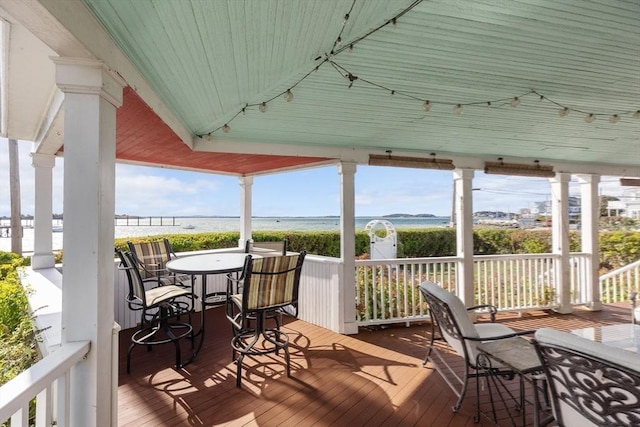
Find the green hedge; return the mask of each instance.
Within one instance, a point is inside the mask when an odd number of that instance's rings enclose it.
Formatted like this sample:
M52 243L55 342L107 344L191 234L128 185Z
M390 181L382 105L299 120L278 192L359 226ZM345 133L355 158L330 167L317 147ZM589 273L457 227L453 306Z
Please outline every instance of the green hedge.
M13 253L0 252L0 385L4 384L36 362L39 358L36 334L33 329L26 293L19 280L17 268L25 264L25 259Z
M535 229L531 230L509 229L475 228L474 233L474 254L479 255L542 253L551 253L551 231L547 229ZM456 233L454 228L435 228L431 229L398 229L398 257L416 258L421 257L452 256L456 254ZM292 251L306 250L310 253L333 257L340 257L340 234L336 231L287 232L281 231L255 231L252 238L256 241L272 241L287 238ZM612 269L640 259L640 231L605 231L600 233L600 263L603 268ZM167 236L176 252L236 247L239 237L239 232L222 232L218 233L181 234ZM369 251L369 237L367 232L359 230L356 234L356 256L361 258L366 257ZM570 251L580 252L580 233L572 230L569 234ZM116 247L126 248L126 241L145 241L157 239L157 235L137 238L116 239Z

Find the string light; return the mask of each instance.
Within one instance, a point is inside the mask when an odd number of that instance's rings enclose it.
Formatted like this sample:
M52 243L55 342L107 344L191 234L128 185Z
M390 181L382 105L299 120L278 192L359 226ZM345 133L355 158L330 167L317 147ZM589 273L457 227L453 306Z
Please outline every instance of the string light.
M289 88L284 94L284 98L286 102L290 102L292 101L294 97L293 94Z
M355 45L389 24L395 27L399 18L419 4L423 0L417 0L395 16L367 33L342 46L342 34L344 27L348 22L356 0L353 0L351 7L343 19L343 28L334 43L333 48L329 54L320 55L315 58L316 61L322 60L320 64L315 65L313 69L307 73L288 89L263 102L255 104L247 104L243 107L223 125L206 134L199 135L208 140L212 139L212 134L218 130L228 133L232 130L229 124L241 113L246 114L247 108L257 106L259 111L264 113L267 109L267 103L282 94L286 102L291 102L294 98L292 89L311 75L311 73L318 70L323 65L328 63L341 71L341 75L349 80L349 89L358 79L368 84L387 91L393 96L397 94L404 97L422 101L422 108L424 112L429 112L434 104L445 104L447 103L421 99L409 93L396 90L376 83L354 74L335 62L333 57L345 50L352 51ZM522 95L506 98L478 102L456 103L453 108L454 114L461 115L465 106L476 106L485 105L491 108L493 103L500 103L499 107L507 103L514 108L521 105L521 98L530 95L537 95L540 101L546 101L560 108L558 112L560 117L566 117L571 110L568 106L550 99L536 90L532 89ZM618 123L622 115L630 115L635 119L640 119L640 110L616 113L610 116L609 122L613 124ZM576 112L585 114L584 120L587 124L594 122L597 115L606 115L602 113L589 113L575 109Z

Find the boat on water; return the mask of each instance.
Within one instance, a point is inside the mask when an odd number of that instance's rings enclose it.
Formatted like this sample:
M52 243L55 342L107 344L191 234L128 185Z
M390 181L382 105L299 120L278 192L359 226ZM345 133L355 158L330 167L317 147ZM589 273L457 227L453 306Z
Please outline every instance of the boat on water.
M184 229L195 229L195 226L191 224L186 224L181 227Z
M52 228L52 232L55 233L59 232L63 232L63 226L53 226Z

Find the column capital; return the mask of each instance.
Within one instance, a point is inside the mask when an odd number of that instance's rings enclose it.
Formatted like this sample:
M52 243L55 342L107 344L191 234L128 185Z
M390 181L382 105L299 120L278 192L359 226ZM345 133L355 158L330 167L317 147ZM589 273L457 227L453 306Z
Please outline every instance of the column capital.
M30 153L32 160L32 167L37 168L37 167L44 168L53 168L55 165L55 156L50 154Z
M598 174L577 174L576 177L579 183L584 184L592 184L590 183L596 184L600 182L600 175Z
M551 184L556 183L567 183L569 182L571 178L571 174L558 172L559 173L556 173L554 177L548 179Z
M338 163L338 173L342 175L349 174L355 174L357 169L357 164L354 162L350 162L342 161Z
M240 176L238 179L239 183L241 186L248 185L252 185L254 180L254 177L252 176Z
M80 58L54 57L52 59L56 66L56 83L59 89L65 93L86 94L92 94L99 95L105 99L116 107L121 107L123 100L122 88L127 85L123 78L114 71L108 68L103 62L99 61Z
M466 180L470 180L474 178L474 174L475 172L473 168L457 168L452 171L453 173L453 179L455 180L462 179Z

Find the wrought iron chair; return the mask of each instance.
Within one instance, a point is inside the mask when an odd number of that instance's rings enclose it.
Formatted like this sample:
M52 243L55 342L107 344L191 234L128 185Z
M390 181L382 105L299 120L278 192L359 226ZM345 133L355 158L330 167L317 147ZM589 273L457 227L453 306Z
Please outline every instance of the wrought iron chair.
M162 240L147 242L127 242L130 251L133 256L141 275L144 280L155 279L159 287L160 286L169 284L181 286L191 286L191 277L188 275L177 275L168 271L165 266L167 262L177 257L168 239L164 237Z
M466 308L461 300L456 296L434 283L424 282L418 287L428 304L431 318L431 334L430 341L423 365L430 361L458 398L452 409L454 413L458 411L467 391L469 378L489 375L485 368L477 366L477 358L478 354L477 345L482 342L504 339L533 333L533 331L526 331L516 332L503 324L494 323L496 311L495 307L488 305L480 305ZM448 345L460 356L464 359L464 375L462 379L446 361L434 345L436 337L436 328L439 332L440 338L445 340ZM486 309L490 313L492 322L474 324L469 317L468 311ZM493 364L493 373L511 378L515 375L512 371L498 364ZM451 376L458 382L458 386L454 385Z
M289 336L278 328L268 328L265 321L277 310L297 303L301 271L306 252L291 255L257 258L247 255L241 278L237 279L231 274L228 275L227 316L232 325L234 336L231 343L232 349L232 357L237 366L236 387L241 387L242 364L245 355L259 355L284 351L286 366L286 375L290 377L290 359L288 347ZM236 293L235 289L241 289L240 293Z
M550 392L553 415L559 426L640 426L640 354L599 343L569 333L541 327L535 334L533 342L542 364Z
M146 345L150 351L152 346L162 344L173 343L176 351L176 367L182 367L181 358L180 340L188 336L192 337L191 314L193 308L191 290L175 285L153 286L146 290L145 285L149 286L158 284L155 279L145 281L142 277L132 253L116 250L121 262L119 268L126 272L129 288L127 299L130 309L141 312L139 328L131 337L131 343L127 352L127 373L130 373L130 359L133 348L137 345ZM181 322L177 321L181 315L188 315L189 322ZM179 297L185 297L181 302Z

